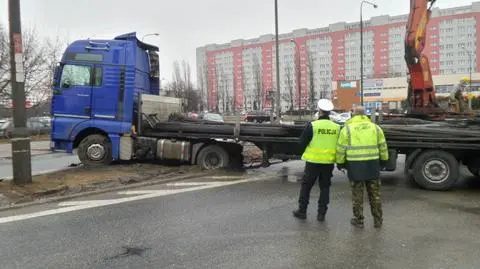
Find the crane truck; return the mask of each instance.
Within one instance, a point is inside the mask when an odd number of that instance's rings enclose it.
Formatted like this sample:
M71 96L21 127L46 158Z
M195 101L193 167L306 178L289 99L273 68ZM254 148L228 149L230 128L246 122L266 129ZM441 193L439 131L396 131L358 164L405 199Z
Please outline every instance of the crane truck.
M471 114L452 113L440 108L436 99L434 86L428 58L423 52L425 45L429 20L431 15L431 9L436 0L410 0L410 11L407 22L405 40L405 59L408 70L407 118L417 118L398 124L399 120L393 120L382 122L382 127L386 134L392 158L396 158L397 154L405 154L406 158L404 170L407 177L423 188L434 190L448 190L454 186L459 177L461 164L465 165L472 174L478 177L480 176L480 125ZM390 170L394 170L395 162L391 162ZM453 121L447 119L456 116ZM461 121L458 116L465 117Z

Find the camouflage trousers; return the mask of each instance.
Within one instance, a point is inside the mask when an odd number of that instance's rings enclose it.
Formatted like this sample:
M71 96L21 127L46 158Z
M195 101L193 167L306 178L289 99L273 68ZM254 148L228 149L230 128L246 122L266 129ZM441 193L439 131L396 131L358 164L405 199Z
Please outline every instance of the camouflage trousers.
M352 191L353 213L354 217L362 222L364 219L363 211L364 195L364 185L366 188L368 196L372 215L375 223L383 223L383 215L381 201L380 193L381 181L377 179L378 180L354 181L350 181Z

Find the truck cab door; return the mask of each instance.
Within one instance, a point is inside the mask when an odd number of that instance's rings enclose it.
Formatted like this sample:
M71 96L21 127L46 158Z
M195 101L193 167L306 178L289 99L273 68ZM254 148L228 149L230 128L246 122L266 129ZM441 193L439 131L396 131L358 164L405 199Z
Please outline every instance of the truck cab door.
M86 64L64 64L60 73L60 78L56 80L53 91L52 108L53 115L57 117L80 118L89 119L91 118L92 106L91 102L93 75L93 66Z
M105 65L94 65L94 81L92 95L92 117L101 120L122 120L117 116L121 114L123 104L118 102L119 96L123 97L125 85L125 74L121 66Z

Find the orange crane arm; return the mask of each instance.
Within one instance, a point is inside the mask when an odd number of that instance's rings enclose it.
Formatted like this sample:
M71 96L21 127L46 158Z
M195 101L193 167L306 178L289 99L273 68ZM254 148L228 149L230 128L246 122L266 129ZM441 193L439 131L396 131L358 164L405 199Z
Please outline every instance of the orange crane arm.
M408 88L409 108L415 110L423 110L427 108L434 108L438 107L435 96L435 91L428 58L422 53L425 46L427 27L431 14L431 9L436 0L410 0L410 11L406 28L405 45L405 58L410 76L408 83Z

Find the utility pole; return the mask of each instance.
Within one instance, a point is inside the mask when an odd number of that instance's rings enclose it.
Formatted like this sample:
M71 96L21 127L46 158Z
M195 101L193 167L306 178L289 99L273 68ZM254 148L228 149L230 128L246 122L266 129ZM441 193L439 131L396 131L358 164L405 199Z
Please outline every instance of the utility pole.
M278 19L278 0L275 0L275 25L276 55L276 79L277 89L275 97L276 105L276 123L280 122L280 74L279 53L279 40Z
M291 44L292 42L295 46L295 49L296 71L297 90L298 94L297 100L298 104L298 109L300 112L301 108L301 79L300 52L300 48L295 40L296 39L291 39Z
M377 5L371 2L365 0L361 2L360 9L360 63L361 67L360 74L360 86L361 102L361 106L364 106L364 91L363 87L364 83L363 66L363 13L362 15L363 9L363 4L365 3L370 5L375 8L379 7Z
M472 54L469 50L468 54L469 56L469 92L470 90L469 99L468 97L469 103L468 101L469 110L472 110L472 98L470 96L471 95L473 90L472 87Z
M11 61L10 60L11 77L10 81L13 103L13 119L14 125L11 142L12 148L13 182L19 185L32 183L31 169L30 140L26 126L25 91L24 86L23 53L23 49L21 29L20 6L20 0L8 0L9 16L10 55Z

